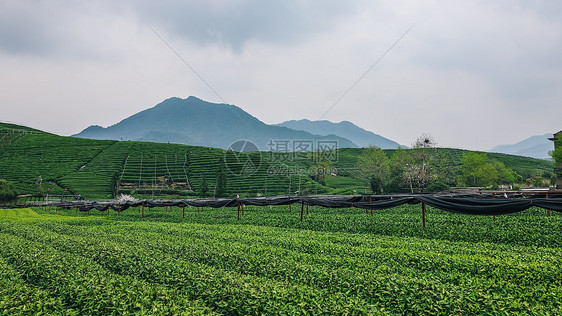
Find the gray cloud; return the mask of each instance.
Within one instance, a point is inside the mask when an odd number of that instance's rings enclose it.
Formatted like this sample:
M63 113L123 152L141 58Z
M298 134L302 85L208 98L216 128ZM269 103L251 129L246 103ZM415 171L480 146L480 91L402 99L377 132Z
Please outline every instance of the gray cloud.
M386 0L320 1L302 0L272 1L246 0L172 1L125 0L120 2L103 0L89 2L60 0L26 1L0 0L0 66L2 70L0 104L14 104L2 116L6 119L70 135L91 124L108 125L170 97L195 95L210 101L220 101L149 29L150 24L230 103L237 104L268 123L297 118L317 119L414 22L418 22L414 28L325 118L332 120L348 120L405 144L410 144L420 132L431 132L441 145L474 148L489 148L498 143L515 142L531 135L559 129L562 69L562 23L559 18L562 4L555 1L500 0L496 1ZM58 112L73 118L60 125Z
M353 12L355 8L355 2L330 0L326 1L305 1L293 0L287 1L265 0L203 1L182 1L168 0L155 2L154 1L132 2L130 7L139 13L142 21L148 24L155 23L164 27L178 36L197 43L221 43L231 47L236 50L242 49L247 42L254 41L276 43L288 43L302 41L312 34L319 32L329 32L337 20Z

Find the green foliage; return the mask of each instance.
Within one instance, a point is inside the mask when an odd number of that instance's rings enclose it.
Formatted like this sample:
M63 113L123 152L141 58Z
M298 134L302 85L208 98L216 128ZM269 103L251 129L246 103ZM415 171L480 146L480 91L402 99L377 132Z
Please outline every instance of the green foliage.
M488 216L474 216L450 213L428 208L426 229L421 228L420 205L406 205L390 210L374 212L372 216L363 210L311 208L302 222L294 204L291 213L287 206L271 207L246 207L240 221L236 221L236 209L207 209L200 211L187 207L183 218L182 209L145 209L146 217L141 219L136 209L100 216L74 215L75 210L60 210L57 216L42 210L0 210L0 314L218 314L241 315L270 314L520 314L560 314L562 310L562 267L559 263L562 252L562 214L556 212L547 218L543 210L531 209L522 213L500 216L495 220Z
M392 154L390 161L390 176L386 188L388 192L396 192L407 191L413 193L414 191L414 187L415 175L413 171L414 159L411 151L399 148Z
M214 193L219 161L225 162L227 186L224 195L270 195L293 194L297 191L301 194L349 194L366 193L369 187L375 192L411 192L423 189L435 181L455 186L464 151L459 149L431 148L386 150L382 151L390 158L388 171L369 177L359 167L359 158L370 149L346 148L337 150L333 159L318 159L313 155L297 157L289 153L280 153L272 160L268 152L246 153L228 156L224 150L206 147L142 142L95 140L58 136L29 130L6 143L0 149L0 177L12 182L20 194L56 195L65 194L79 194L88 199L110 198L117 192L152 197L168 197L179 198L199 194L202 179L208 182L210 194ZM549 161L502 154L487 155L520 174L526 179L548 171L552 172L553 164ZM256 164L253 172L243 173L247 158ZM39 176L43 179L40 194L38 182ZM10 136L13 130L7 129Z
M438 179L429 184L428 187L426 189L427 192L438 192L445 191L450 189L450 186L442 179Z
M223 197L226 195L227 187L227 178L224 164L222 160L219 160L217 163L218 167L216 183L215 188L215 197Z
M371 146L364 150L358 161L358 168L361 170L362 176L367 182L372 192L376 194L382 193L389 174L389 160L385 152L381 149L375 146Z
M463 158L459 178L459 183L462 185L478 187L476 186L487 186L501 184L509 184L521 180L520 176L512 170L505 167L503 163L496 160L490 160L485 153L470 152L463 154Z
M0 179L0 202L9 202L14 201L18 198L18 193L14 185L10 182L4 179Z
M204 197L208 196L209 190L208 184L205 178L203 178L200 185L199 192L202 197Z

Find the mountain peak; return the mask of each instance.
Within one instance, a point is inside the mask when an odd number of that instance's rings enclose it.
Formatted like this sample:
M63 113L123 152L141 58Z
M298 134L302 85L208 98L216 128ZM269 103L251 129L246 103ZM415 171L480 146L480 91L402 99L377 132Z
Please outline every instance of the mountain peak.
M489 152L495 152L529 157L543 159L547 159L551 157L548 154L548 152L553 149L553 143L548 139L553 134L548 133L543 135L535 135L514 144L509 144L499 145L494 147L489 150Z
M237 106L228 104L207 102L196 97L191 96L185 99L177 97L168 98L155 106L135 114L108 128L90 127L75 136L84 138L124 140L137 140L159 142L170 142L193 145L216 147L225 149L235 142L243 139L252 141L262 150L267 150L271 140L336 140L339 147L357 147L354 143L342 137L317 135L303 131L296 131L289 128L267 125Z
M283 126L297 130L305 131L313 134L324 135L334 134L350 140L360 147L367 147L371 145L386 149L392 149L400 147L401 145L393 141L382 136L366 130L356 125L349 121L342 121L338 123L334 123L327 120L321 120L313 121L306 119L299 120L292 120L277 124L277 126Z

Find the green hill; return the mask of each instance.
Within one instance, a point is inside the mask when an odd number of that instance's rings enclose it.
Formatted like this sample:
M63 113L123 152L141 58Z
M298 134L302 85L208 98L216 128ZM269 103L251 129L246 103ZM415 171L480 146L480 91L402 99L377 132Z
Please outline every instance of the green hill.
M358 158L363 150L358 148L343 148L331 153L331 163L325 173L322 185L310 176L317 162L307 153L282 153L258 152L240 153L207 147L132 141L98 140L59 136L16 125L0 124L0 135L4 135L0 144L0 177L13 182L21 194L78 194L89 199L110 198L119 193L127 193L139 196L160 198L173 197L200 196L203 187L207 186L207 196L211 196L220 191L220 174L225 175L224 195L231 196L238 194L243 196L299 194L350 194L365 193L365 184L361 179L361 173L356 167ZM533 158L501 154L488 154L492 158L497 159L526 178L545 171L552 172L552 162ZM458 170L465 150L438 148L434 164L441 170L447 170L454 176ZM395 150L385 150L389 157Z

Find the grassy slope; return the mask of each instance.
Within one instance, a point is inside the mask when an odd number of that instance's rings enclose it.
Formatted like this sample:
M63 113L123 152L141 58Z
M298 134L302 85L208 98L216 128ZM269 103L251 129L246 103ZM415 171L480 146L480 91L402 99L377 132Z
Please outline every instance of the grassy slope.
M38 178L43 178L42 193L61 194L67 188L70 194L79 194L90 199L111 197L119 183L120 192L160 196L170 194L191 194L189 188L196 192L200 190L204 178L207 183L210 194L214 193L219 163L226 162L227 195L266 195L291 194L298 190L306 194L325 193L346 194L363 192L365 185L355 167L362 149L339 149L332 165L338 176L326 176L326 187L314 181L307 175L315 163L305 158L288 155L273 157L268 152L243 154L238 157L219 149L194 146L140 142L124 142L83 139L57 136L22 127L0 124L0 131L17 131L5 134L13 138L4 138L5 142L0 141L0 177L15 183L20 193L34 194L38 191ZM542 171L552 171L552 163L544 160L501 154L489 154L489 156L503 162L509 167L526 177ZM436 164L440 167L455 171L460 164L464 149L436 149L439 158ZM246 160L255 161L255 170L247 170ZM28 129L38 133L33 134L17 132ZM386 150L387 155L391 156L394 150Z
M421 229L419 206L408 205L394 209L374 212L373 217L361 210L312 208L302 223L297 212L289 213L288 207L247 207L241 221L236 222L236 209L216 209L197 212L190 207L183 218L181 209L147 209L143 220L133 208L120 215L100 213L74 215L74 210L59 210L59 215L48 214L43 210L0 210L0 235L5 242L0 244L1 288L0 313L14 314L26 308L28 313L67 314L102 314L151 311L159 314L188 313L255 314L349 314L353 313L426 314L558 314L562 313L561 250L562 214L558 213L546 218L544 210L532 209L522 213L496 217L463 215L428 209L428 227Z

